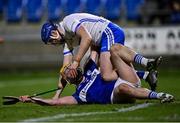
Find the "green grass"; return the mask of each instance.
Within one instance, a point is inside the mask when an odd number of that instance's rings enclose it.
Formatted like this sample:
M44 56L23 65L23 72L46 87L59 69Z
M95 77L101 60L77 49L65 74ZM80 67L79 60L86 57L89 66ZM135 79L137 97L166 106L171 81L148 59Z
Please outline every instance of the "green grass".
M145 108L127 112L118 112L115 110L128 107L136 105L134 104L130 104L96 105L97 104L89 105L83 105L61 106L41 106L34 104L28 104L18 103L15 105L6 106L2 105L2 99L0 99L1 104L0 105L0 122L10 121L8 122L15 121L22 121L26 119L31 119L43 117L49 117L60 114L65 114L68 116L62 118L58 118L52 121L109 121L107 122L114 121L137 121L135 122L142 121L180 121L180 70L161 70L159 76L158 91L168 92L175 96L176 100L172 103L164 104L160 104L159 101L150 100L149 102L155 104L146 108ZM9 73L0 73L0 97L7 95L12 95L16 96L29 94L29 95L40 92L55 88L57 84L58 80L58 74L52 71L50 72L41 72ZM79 114L82 112L108 112L104 114L99 114L84 116L72 116L67 114L71 114L75 113ZM63 93L64 96L72 94L74 90L73 86L68 85L68 86ZM46 98L52 97L54 93L53 93L42 96ZM137 103L143 103L148 100L138 100ZM143 82L143 86L147 87L147 83ZM107 113L112 112L114 113Z

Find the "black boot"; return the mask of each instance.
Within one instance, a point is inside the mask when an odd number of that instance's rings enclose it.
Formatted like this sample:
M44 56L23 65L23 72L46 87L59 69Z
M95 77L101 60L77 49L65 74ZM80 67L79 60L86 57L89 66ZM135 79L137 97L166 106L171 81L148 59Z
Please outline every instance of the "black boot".
M148 63L147 64L146 69L150 72L152 70L157 70L158 66L161 64L162 60L162 56L160 56L155 59L149 59Z
M144 80L147 81L152 91L155 91L157 86L158 81L157 76L158 76L158 72L153 70L151 70L148 75L146 79Z

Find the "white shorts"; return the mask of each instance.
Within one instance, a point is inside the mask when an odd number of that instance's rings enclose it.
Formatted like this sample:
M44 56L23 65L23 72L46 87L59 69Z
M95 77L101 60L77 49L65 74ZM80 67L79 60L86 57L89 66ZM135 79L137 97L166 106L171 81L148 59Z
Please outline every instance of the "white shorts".
M132 87L135 87L136 88L141 86L141 82L140 81L136 83L138 84L134 85L131 83L120 78L118 78L114 86L114 88L111 94L111 102L113 105L113 95L115 88L121 84L126 84Z

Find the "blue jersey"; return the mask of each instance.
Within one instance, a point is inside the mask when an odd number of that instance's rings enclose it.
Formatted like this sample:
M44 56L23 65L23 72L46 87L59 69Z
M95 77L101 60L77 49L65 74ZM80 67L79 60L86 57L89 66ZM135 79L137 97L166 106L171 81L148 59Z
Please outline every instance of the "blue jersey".
M89 103L89 104L93 103L106 104L111 103L111 95L113 91L114 87L116 81L112 81L108 82L104 81L101 76L96 64L93 60L89 60L89 61L86 66L84 71L84 75L85 77L84 81L80 83L76 90L76 92L72 95L80 104L83 103Z

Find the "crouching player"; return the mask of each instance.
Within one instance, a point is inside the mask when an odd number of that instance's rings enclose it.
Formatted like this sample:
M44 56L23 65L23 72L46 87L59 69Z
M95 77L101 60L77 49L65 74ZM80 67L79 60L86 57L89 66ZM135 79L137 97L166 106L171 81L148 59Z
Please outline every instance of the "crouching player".
M44 99L37 97L30 98L27 96L21 96L20 99L23 102L30 102L42 105L62 105L83 104L107 104L114 103L118 104L123 103L133 103L138 99L153 99L160 100L161 103L169 102L173 101L174 97L171 95L163 92L159 93L140 87L140 84L137 80L137 83L128 81L119 77L117 80L113 81L104 81L97 66L95 59L96 59L97 53L93 53L92 51L91 58L87 63L84 68L84 74L79 74L78 78L70 78L67 74L69 70L66 66L61 72L63 79L70 83L71 84L75 84L77 88L76 89L75 93L70 96L48 99ZM122 63L124 62L119 62L120 66L125 64ZM130 77L128 78L132 78L134 77ZM128 68L131 69L131 67Z

